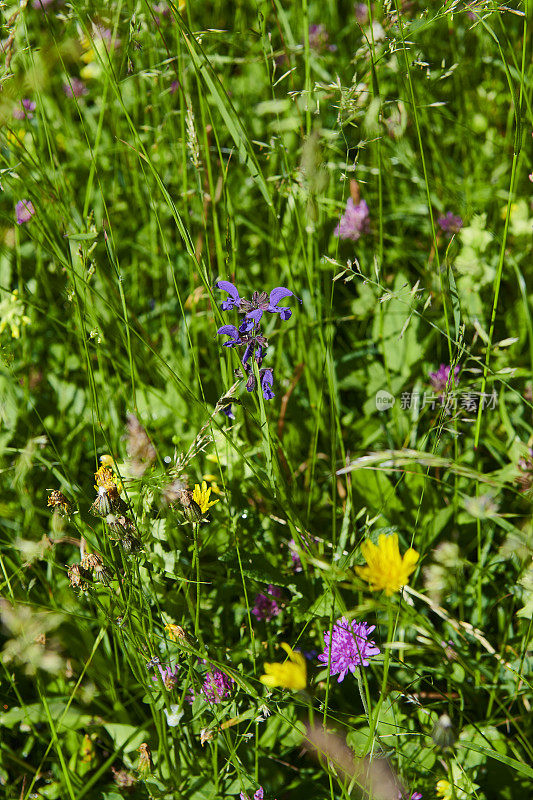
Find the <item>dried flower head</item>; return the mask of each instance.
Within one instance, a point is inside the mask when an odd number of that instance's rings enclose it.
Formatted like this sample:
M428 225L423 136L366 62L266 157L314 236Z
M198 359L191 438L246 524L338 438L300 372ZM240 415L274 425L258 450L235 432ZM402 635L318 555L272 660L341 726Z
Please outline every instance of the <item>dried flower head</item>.
M68 566L67 573L71 587L80 591L85 591L89 586L91 582L91 574L80 564L75 564Z
M86 554L82 560L81 565L84 570L92 573L95 580L103 583L108 584L111 577L100 556L95 553L90 554Z
M399 553L398 534L389 535L379 534L377 546L369 540L365 540L361 545L361 551L368 565L355 567L356 572L361 578L369 583L371 591L384 590L387 596L391 596L395 592L408 583L410 574L415 570L419 555L413 548L409 548L402 558Z
M114 779L115 784L119 787L123 789L130 789L136 784L138 779L131 773L124 769L117 769L112 766L111 769L113 773Z
M70 504L64 494L59 490L52 490L49 495L47 501L47 506L57 509L58 512L64 516L68 516L70 509Z
M260 677L261 682L269 688L280 687L295 690L300 690L305 689L307 682L307 666L304 656L300 653L293 650L286 642L281 643L282 648L287 654L289 660L283 663L264 663L265 674Z
M108 491L110 491L117 488L117 478L112 469L107 465L102 464L95 474L95 489L104 488Z
M193 493L188 490L181 490L179 493L179 500L181 504L183 513L188 521L192 523L197 523L201 521L203 517L202 510L197 502L193 498Z

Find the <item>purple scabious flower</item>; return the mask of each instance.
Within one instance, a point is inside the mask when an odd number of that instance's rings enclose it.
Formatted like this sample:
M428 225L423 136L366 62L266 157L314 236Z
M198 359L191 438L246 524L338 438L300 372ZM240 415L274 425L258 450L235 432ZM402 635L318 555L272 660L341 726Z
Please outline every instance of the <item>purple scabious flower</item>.
M34 214L35 214L35 210L32 202L26 199L24 199L17 202L15 209L16 215L16 220L19 225L29 222Z
M364 234L369 232L369 210L366 201L362 200L356 205L351 197L347 201L345 213L342 216L334 232L336 236L342 239L349 239L355 242Z
M409 799L410 800L423 800L423 798L422 794L418 792L413 792L415 793L412 793ZM404 800L404 794L400 791L398 795L398 800Z
M430 372L429 377L433 390L440 393L444 392L449 382L451 383L450 377L451 369L450 365L441 364L439 368L436 372ZM456 385L459 381L460 366L457 364L454 368L453 381Z
M258 621L263 621L268 622L280 614L281 610L276 601L280 599L282 595L281 589L269 583L266 595L261 593L256 595L252 613Z
M70 98L79 98L87 94L87 88L85 83L80 79L76 77L69 78L70 82L63 84L63 90L66 96Z
M318 656L318 660L327 666L330 661L330 652L331 656L330 672L332 676L338 674L338 682L342 682L347 672L354 673L357 666L368 666L370 658L380 653L379 648L367 637L375 630L375 626L369 626L365 623L350 622L343 616L334 624L331 637L329 632L324 633L325 651Z
M211 703L218 703L230 696L233 688L234 680L218 668L212 668L206 675L204 682L201 689L201 693L205 699Z
M172 667L173 666L164 667L160 664L156 664L158 670L166 690L169 691L173 689L177 682L178 666ZM157 676L155 676L151 679L155 682L157 682Z
M447 212L446 215L438 218L438 224L442 231L447 234L450 235L458 233L463 226L463 221L461 217L450 212Z

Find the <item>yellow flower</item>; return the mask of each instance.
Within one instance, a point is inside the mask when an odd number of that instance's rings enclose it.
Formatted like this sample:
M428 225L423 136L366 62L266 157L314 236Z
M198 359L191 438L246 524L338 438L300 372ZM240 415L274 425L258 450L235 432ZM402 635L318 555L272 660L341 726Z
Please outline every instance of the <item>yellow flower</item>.
M300 653L294 651L287 643L283 642L281 646L288 655L289 661L282 663L264 663L265 674L260 677L261 682L269 688L280 687L290 689L301 690L306 687L307 677L307 670L304 656Z
M211 489L207 487L206 481L202 481L201 488L197 483L195 486L193 492L193 499L201 509L202 515L206 513L210 507L220 501L216 500L210 501Z
M104 454L99 457L100 464L104 467L107 467L112 468L114 463L114 461L112 456L108 454Z
M451 800L452 796L452 788L450 783L446 780L439 780L436 785L436 791L439 798L442 798L442 800Z
M182 627L176 624L172 623L168 623L164 625L164 629L167 633L171 641L176 641L182 640L186 638L186 634Z
M408 583L409 576L414 570L420 554L412 548L408 549L402 558L400 554L397 533L390 536L382 534L378 538L378 546L366 539L361 545L361 551L367 562L367 566L356 566L355 570L359 576L368 582L372 591L385 590L388 597Z
M214 494L222 495L223 494L218 485L217 480L217 476L213 474L207 473L203 476L203 480L209 481L211 485L210 488Z

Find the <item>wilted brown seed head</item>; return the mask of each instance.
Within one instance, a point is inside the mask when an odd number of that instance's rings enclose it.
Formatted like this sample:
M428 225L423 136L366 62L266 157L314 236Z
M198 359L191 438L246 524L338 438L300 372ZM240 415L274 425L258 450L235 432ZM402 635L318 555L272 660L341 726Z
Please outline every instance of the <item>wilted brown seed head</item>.
M156 452L144 428L140 423L134 414L127 414L127 449L128 455L132 463L134 474L140 477L149 465L153 463L156 457Z
M63 515L68 515L70 508L70 503L62 492L58 490L53 490L48 497L47 502L47 506L55 508Z
M113 767L111 767L114 777L114 781L117 786L124 789L130 789L136 784L138 779L132 774L125 769L118 770Z
M183 513L189 522L197 522L201 521L203 517L202 512L200 507L193 498L192 492L184 490L179 493L179 500L182 506Z
M125 553L129 553L136 552L141 549L142 545L141 541L137 537L127 535L119 540Z
M170 505L179 500L181 494L186 488L186 480L176 479L166 486L164 488L162 492L162 499L165 504Z
M81 564L74 564L69 566L67 572L71 588L83 590L86 588L90 579L90 574L83 568Z
M110 576L108 571L105 567L101 558L98 554L92 553L85 556L81 562L82 568L93 573L94 579L101 582L106 583L110 580Z

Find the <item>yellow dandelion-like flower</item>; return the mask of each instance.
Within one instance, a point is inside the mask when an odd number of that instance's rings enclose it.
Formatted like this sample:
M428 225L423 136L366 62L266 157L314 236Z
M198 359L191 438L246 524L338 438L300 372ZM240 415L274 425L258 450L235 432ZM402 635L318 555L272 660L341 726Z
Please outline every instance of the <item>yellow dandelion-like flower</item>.
M107 467L112 469L114 464L114 460L112 456L108 454L103 454L99 457L99 461L102 466L103 467Z
M372 591L385 590L386 595L390 596L408 583L409 577L414 570L420 554L412 548L408 549L402 558L400 554L397 533L390 536L382 534L378 538L378 546L366 539L361 545L361 551L367 562L366 566L356 566L355 570L359 576L368 582Z
M287 643L283 642L281 646L288 656L289 660L283 663L264 663L265 674L260 677L261 682L269 688L281 687L288 689L300 690L305 689L307 681L307 669L304 656L300 653L293 650Z
M436 787L436 791L439 798L442 798L442 800L451 800L452 796L452 787L450 783L446 780L442 779L437 782Z
M201 488L197 483L194 488L192 498L200 508L202 515L206 513L210 507L220 501L216 500L210 501L210 497L212 489L207 487L206 481L202 481Z

